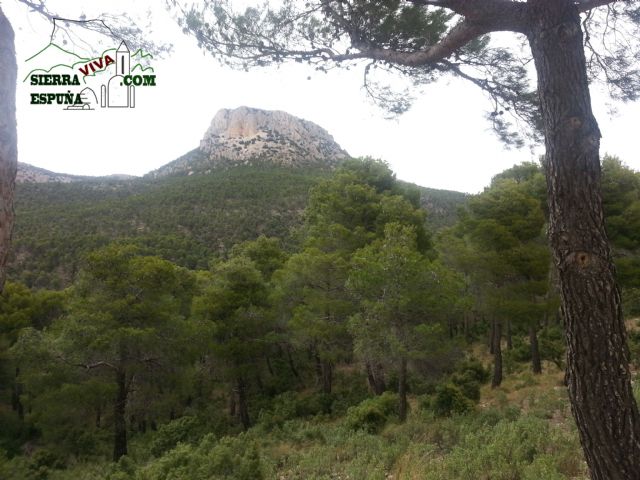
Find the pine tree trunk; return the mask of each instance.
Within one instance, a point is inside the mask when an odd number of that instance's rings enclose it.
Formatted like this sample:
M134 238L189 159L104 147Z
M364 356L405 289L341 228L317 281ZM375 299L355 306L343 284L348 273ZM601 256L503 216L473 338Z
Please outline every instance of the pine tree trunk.
M495 330L496 324L495 320L492 320L489 334L488 343L490 354L494 355L495 353L495 340L496 332Z
M378 362L376 362L373 367L374 374L378 391L379 396L386 391L386 383L385 379L384 370L382 364Z
M249 429L251 425L248 409L248 402L246 389L246 385L243 378L239 377L236 382L236 388L235 392L237 397L237 409L240 421L245 431Z
M600 132L591 108L580 18L572 0L537 0L530 3L533 9L529 37L538 77L538 86L546 140L546 172L549 197L549 237L559 275L563 315L567 345L567 381L570 401L592 480L637 480L640 470L640 418L630 383L629 356L618 288L608 240L605 231L601 198L599 148Z
M511 321L507 319L506 326L506 342L507 350L511 350L513 349L512 328Z
M537 333L537 326L531 326L529 332L530 347L531 351L532 365L532 370L534 374L542 374L542 369L539 348Z
M24 420L24 408L21 400L21 396L23 392L23 387L19 377L20 375L20 368L16 366L11 399L12 403L12 409L17 413L20 420Z
M14 219L13 201L17 168L17 139L16 116L16 91L17 71L13 29L0 8L0 292L2 292L6 275L6 268Z
M407 362L406 358L402 358L400 362L400 368L398 382L399 408L399 417L400 421L405 421L407 416Z
M500 386L503 378L502 365L501 340L502 338L502 327L499 321L493 320L493 333L494 331L493 342L494 368L491 387L494 388Z
M366 372L369 385L372 391L376 395L381 395L386 389L383 371L382 372L382 367L379 363L373 364L371 362L367 361L365 365Z
M314 352L315 368L316 378L316 385L321 386L323 382L323 373L322 362L319 355L316 350L316 352Z
M270 375L273 376L275 375L274 372L269 356L266 356L266 362L268 369Z
M332 390L333 366L331 362L326 361L321 364L322 380L322 393L326 394L330 394Z
M300 376L295 365L291 352L288 346L285 349L289 365L290 368L295 377L299 380Z
M233 388L230 395L229 400L228 407L229 405L229 415L232 419L236 417L237 413L237 407L236 390L237 389Z
M367 376L368 383L371 390L374 394L378 395L376 381L370 362L366 361L365 364L365 368Z
M122 456L127 455L127 442L126 419L125 415L127 399L126 373L119 368L115 373L116 377L117 391L114 406L114 442L113 459L116 463Z

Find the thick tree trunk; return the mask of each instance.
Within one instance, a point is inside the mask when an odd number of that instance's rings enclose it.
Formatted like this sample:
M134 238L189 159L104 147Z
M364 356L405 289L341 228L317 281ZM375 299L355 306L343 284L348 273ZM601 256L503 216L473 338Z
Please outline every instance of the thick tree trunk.
M567 381L570 401L592 480L636 480L640 474L640 418L630 383L629 357L618 289L608 241L605 231L600 189L599 130L591 108L580 19L573 0L537 0L529 2L533 9L529 37L538 76L538 84L546 141L546 170L549 198L550 221L549 230L550 241L558 271L567 344Z
M128 392L127 393L126 374L123 370L118 369L115 373L116 378L117 390L114 405L114 442L113 459L116 463L122 456L127 455L127 440L126 419L125 415Z
M531 326L529 332L530 348L531 352L532 364L532 370L534 374L542 374L542 369L539 348L537 333L537 326Z
M16 117L16 91L17 71L13 31L9 22L0 8L0 292L2 292L6 275L6 266L14 220L13 200L17 167L17 140Z
M494 388L500 386L503 378L502 363L501 343L502 335L502 326L499 321L493 320L493 331L494 333L492 345L493 345L494 364L494 368L491 387Z
M406 358L402 358L400 362L400 368L398 380L399 409L399 417L400 421L405 421L407 416L407 362Z

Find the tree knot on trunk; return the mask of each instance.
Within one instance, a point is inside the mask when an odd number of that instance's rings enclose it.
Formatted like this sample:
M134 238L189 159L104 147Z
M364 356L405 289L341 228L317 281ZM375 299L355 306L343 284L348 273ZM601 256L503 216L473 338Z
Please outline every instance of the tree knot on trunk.
M563 271L571 270L575 273L591 277L597 275L601 272L606 269L607 264L606 260L601 257L596 253L583 251L574 251L572 252L567 252L560 266Z

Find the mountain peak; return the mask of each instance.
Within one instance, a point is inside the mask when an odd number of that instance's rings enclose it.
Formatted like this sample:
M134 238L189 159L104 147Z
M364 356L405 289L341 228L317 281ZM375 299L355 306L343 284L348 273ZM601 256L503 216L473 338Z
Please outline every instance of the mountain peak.
M217 112L202 139L198 148L148 174L152 178L173 175L190 175L198 173L208 173L217 167L226 167L238 165L255 165L265 163L275 165L298 167L310 166L325 168L332 168L348 157L348 153L339 146L328 132L316 124L282 111L271 111L243 106L233 109L222 109Z
M225 159L232 162L245 163L249 160L258 159L265 159L278 164L297 166L318 163L333 165L348 157L347 152L342 149L328 132L313 122L301 119L283 111L269 111L244 106L234 109L221 109L214 117L200 144L200 148L212 160Z

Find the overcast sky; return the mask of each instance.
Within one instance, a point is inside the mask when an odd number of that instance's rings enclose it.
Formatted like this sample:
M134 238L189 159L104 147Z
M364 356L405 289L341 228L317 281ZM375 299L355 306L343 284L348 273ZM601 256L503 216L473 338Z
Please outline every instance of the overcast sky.
M536 160L541 150L506 150L496 139L484 118L487 100L476 87L457 81L441 82L425 89L410 111L397 120L385 120L383 112L369 102L361 87L362 68L320 74L303 65L290 65L277 69L236 72L218 66L212 58L198 49L193 39L186 37L159 5L165 4L157 0L136 0L134 7L140 11L153 6L154 35L174 44L173 54L152 62L157 78L157 87L137 88L135 109L100 109L89 112L64 110L56 106L30 105L30 92L47 90L19 82L17 106L20 161L58 172L86 175L121 173L141 175L171 161L197 146L215 113L222 108L234 108L242 105L272 110L282 110L316 123L328 130L335 140L353 156L371 156L388 161L398 177L424 186L476 193L487 185L493 175L520 161ZM629 166L640 170L640 104L616 105L618 112L612 117L602 94L595 91L594 108L603 134L602 151L620 156ZM14 0L3 0L1 5L14 27L20 80L30 72L26 60L49 43L52 25ZM131 11L132 0L49 1L52 10L67 18Z

